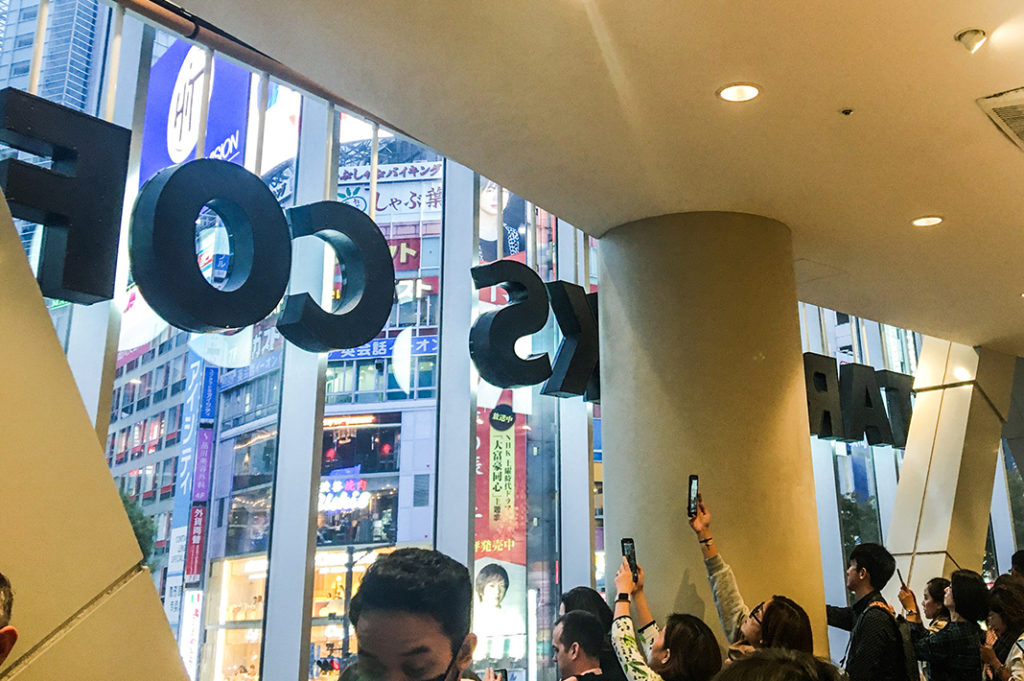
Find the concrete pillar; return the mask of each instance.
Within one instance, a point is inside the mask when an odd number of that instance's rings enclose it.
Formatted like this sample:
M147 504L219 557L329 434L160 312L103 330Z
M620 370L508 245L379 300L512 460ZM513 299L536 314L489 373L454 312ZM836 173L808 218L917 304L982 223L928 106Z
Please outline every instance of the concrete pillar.
M0 678L12 681L41 681L59 676L72 660L74 678L89 681L137 679L141 669L153 678L183 681L187 679L172 633L104 459L104 452L85 408L15 228L5 198L0 194L0 301L4 323L0 325L0 403L4 411L0 426L0 499L3 527L0 537L0 568L12 583L15 596L11 623L21 634L7 660L0 664ZM60 432L58 445L47 444L47 435Z
M696 473L712 514L713 535L725 560L732 566L749 607L778 593L792 598L805 608L813 623L816 651L827 654L824 598L791 238L786 225L755 215L709 212L667 215L613 228L601 241L600 325L606 543L610 573L615 570L619 538L635 537L638 559L647 572L648 595L657 618L677 610L702 616L721 635L698 544L686 520L687 476Z
M926 580L938 576L947 576L958 567L980 571L984 554L1002 427L1008 413L1016 358L983 348L975 348L934 338L925 338L914 386L916 399L887 541L901 571L920 600ZM891 603L900 584L894 579L884 593Z

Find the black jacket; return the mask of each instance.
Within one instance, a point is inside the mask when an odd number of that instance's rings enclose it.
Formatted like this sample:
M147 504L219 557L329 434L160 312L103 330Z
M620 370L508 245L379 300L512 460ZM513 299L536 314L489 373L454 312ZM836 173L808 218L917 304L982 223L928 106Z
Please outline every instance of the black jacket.
M827 624L852 632L844 667L852 681L907 681L902 640L899 633L894 616L879 606L868 607L874 602L886 603L879 591L874 591L859 600L851 607L827 606Z

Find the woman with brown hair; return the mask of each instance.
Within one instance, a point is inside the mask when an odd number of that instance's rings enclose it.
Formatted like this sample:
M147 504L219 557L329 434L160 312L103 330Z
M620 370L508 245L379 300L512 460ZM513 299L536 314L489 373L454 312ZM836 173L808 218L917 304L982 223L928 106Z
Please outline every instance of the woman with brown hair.
M693 615L676 613L669 616L664 631L660 630L651 614L644 592L644 571L638 566L636 582L625 558L614 580L618 595L615 604L611 635L613 647L628 681L709 681L722 667L722 656L715 636L703 621ZM638 620L644 624L636 632L630 613L631 599L636 606Z
M809 617L800 605L785 596L776 595L751 609L747 607L741 595L732 569L724 562L711 533L710 514L702 498L699 494L697 515L689 521L699 541L716 607L725 633L730 643L727 656L729 660L739 659L759 648L784 648L807 653L813 653L813 637Z
M981 659L991 669L993 679L997 681L1024 681L1024 579L1005 575L998 578L990 592L990 601L987 622L989 630L996 638L991 644L981 646Z

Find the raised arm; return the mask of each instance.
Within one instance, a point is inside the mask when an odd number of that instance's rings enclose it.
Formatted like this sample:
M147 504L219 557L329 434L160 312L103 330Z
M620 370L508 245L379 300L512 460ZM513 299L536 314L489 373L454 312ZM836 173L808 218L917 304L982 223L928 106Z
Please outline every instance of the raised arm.
M716 546L711 532L710 513L703 500L702 495L698 493L698 508L696 516L689 519L690 525L696 534L699 541L716 607L725 634L730 643L735 643L742 638L741 627L750 612L740 593L732 570L723 560Z

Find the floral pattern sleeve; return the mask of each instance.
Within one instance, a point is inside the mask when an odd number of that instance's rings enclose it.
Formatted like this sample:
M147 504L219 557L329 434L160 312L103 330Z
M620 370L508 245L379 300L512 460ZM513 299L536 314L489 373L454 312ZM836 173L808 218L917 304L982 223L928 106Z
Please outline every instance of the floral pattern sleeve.
M622 616L614 620L611 629L611 637L613 646L621 667L626 676L628 681L662 681L662 677L655 672L647 665L645 653L649 652L653 641L658 633L657 625L653 623L643 628L639 638L635 632L631 616Z

